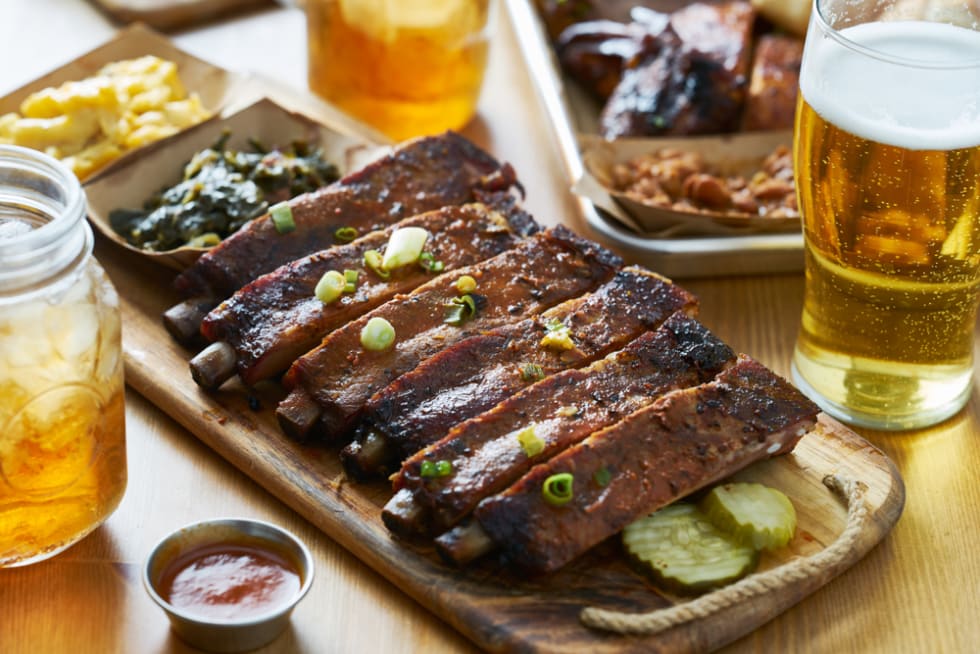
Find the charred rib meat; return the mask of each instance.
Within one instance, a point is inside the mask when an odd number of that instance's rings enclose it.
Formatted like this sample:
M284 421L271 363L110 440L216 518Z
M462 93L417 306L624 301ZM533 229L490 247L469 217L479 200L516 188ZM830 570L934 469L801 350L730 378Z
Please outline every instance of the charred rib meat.
M643 334L621 350L583 369L565 371L535 384L480 415L456 426L445 438L408 459L392 481L398 495L385 508L384 521L395 532L445 531L467 515L482 499L507 488L533 466L652 402L668 391L704 383L735 361L735 353L694 319L677 312L657 330ZM447 476L429 479L421 475L423 462L449 461L452 472Z
M318 348L296 360L283 380L292 391L276 410L281 426L289 435L304 439L318 421L322 433L336 439L348 434L365 403L376 392L435 353L467 337L527 317L567 299L591 290L608 280L622 263L616 255L558 225L525 240L512 249L484 262L442 275L405 296L396 298L328 335ZM393 326L397 337L393 345L382 351L367 351L361 344L361 331L372 318L383 318ZM466 274L478 282L475 292L460 294L456 281Z
M201 331L210 342L226 342L235 351L237 371L243 381L250 385L284 371L298 357L315 347L327 333L371 310L400 293L409 291L434 277L419 265L403 266L390 271L390 278L383 279L365 267L363 262L366 251L375 250L382 254L394 229L420 227L430 232L424 251L446 271L487 259L515 245L520 239L538 230L529 215L514 207L513 196L501 193L497 198L487 197L492 205L474 204L447 207L403 220L388 229L371 233L346 245L339 245L287 264L245 286L209 314L202 323ZM317 298L314 291L321 277L330 271L355 270L358 274L356 289L332 303L325 304ZM224 378L200 371L194 378L213 379L219 383L203 384L207 387L219 386ZM192 371L198 363L192 360Z
M505 491L482 501L474 512L481 530L514 562L527 570L543 572L554 571L636 519L763 458L789 451L804 433L813 427L819 409L788 383L751 359L743 358L708 384L672 392L616 424L597 432L543 464L536 467ZM466 548L466 530L457 528L436 539L443 555L462 563L480 551ZM556 474L572 475L573 497L561 506L548 502L541 488Z
M288 262L336 243L335 234L338 228L352 227L362 234L384 228L399 220L419 213L473 200L473 189L503 190L517 184L513 170L459 135L449 131L441 136L425 137L404 144L391 154L318 191L300 196L289 201L296 229L281 235L268 215L256 219L204 255L176 279L175 286L182 296L223 299L248 282Z
M627 343L644 330L654 328L677 310L696 312L696 298L660 276L638 268L626 268L592 294L567 301L535 317L469 338L433 356L374 395L366 406L360 424L361 437L341 452L348 472L356 477L379 472L441 438L456 424L487 409L534 382L563 369L579 367ZM386 456L379 456L379 449L387 450Z
M722 4L695 3L671 14L668 26L654 37L647 39L647 48L625 67L621 80L604 107L600 120L600 132L609 139L625 136L680 134L705 134L734 131L738 126L748 81L754 11L748 2L736 1Z

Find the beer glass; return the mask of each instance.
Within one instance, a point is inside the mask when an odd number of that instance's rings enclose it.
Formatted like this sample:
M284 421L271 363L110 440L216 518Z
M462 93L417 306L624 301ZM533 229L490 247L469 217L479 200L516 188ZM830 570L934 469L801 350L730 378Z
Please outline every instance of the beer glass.
M952 415L962 407L971 393L974 333L980 288L980 18L976 2L941 0L816 0L806 39L795 130L795 166L805 242L806 284L802 322L792 362L793 380L827 412L851 424L893 430L927 427Z
M490 0L306 0L309 61L308 79L311 90L350 114L397 140L463 127L475 113L487 61Z

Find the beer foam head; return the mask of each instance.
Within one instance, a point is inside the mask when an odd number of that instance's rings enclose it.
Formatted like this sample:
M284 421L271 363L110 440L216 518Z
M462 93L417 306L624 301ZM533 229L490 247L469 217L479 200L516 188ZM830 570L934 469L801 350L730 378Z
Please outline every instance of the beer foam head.
M800 85L803 96L818 114L844 130L873 141L916 150L948 150L980 145L980 32L946 24L917 21L896 21L863 24L841 30L840 35L859 47L851 48L829 35L811 34L807 42Z

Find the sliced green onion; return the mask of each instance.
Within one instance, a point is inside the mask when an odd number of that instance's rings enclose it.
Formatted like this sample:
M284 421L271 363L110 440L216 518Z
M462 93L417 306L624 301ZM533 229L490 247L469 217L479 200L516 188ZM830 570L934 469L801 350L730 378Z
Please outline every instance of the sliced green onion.
M559 319L555 318L551 318L545 325L546 329L550 332L563 331L568 329L566 325Z
M607 487L611 480L611 474L608 468L604 466L598 470L593 475L593 479L599 487Z
M421 252L419 259L419 263L422 268L428 272L437 273L442 272L444 268L443 262L434 259L434 257L431 253L425 252Z
M345 282L344 291L346 293L353 293L356 289L356 285L358 280L359 274L358 270L345 269L343 274Z
M358 232L356 228L345 226L337 229L334 234L336 240L343 243L347 243L356 239L358 235Z
M525 363L521 365L520 373L522 381L527 382L534 382L539 381L545 377L543 369L540 365L533 363Z
M382 255L376 250L367 250L362 257L365 265L383 280L389 279L390 273L382 267Z
M360 336L361 343L364 348L369 350L378 351L384 350L391 346L396 338L396 334L394 329L390 322L383 318L379 317L372 317L362 329Z
M476 304L474 299L469 293L452 299L445 306L447 310L444 320L445 323L458 326L476 314Z
M280 234L284 234L293 231L296 227L293 215L290 206L286 200L270 207L269 214L276 230Z
M467 295L477 289L477 281L470 275L463 275L456 280L456 287L459 292Z
M535 426L531 425L517 433L516 437L525 455L530 458L539 454L545 449L545 442L535 434Z
M541 347L550 348L556 350L570 350L576 347L570 336L570 328L557 319L552 319L545 325L547 332L540 342Z
M344 291L346 282L344 276L338 271L332 270L325 273L318 282L315 288L315 296L326 305L336 301Z
M545 501L555 506L560 506L565 504L572 500L573 496L573 486L574 478L572 474L568 473L558 473L548 477L545 481L542 487L542 493Z
M391 236L387 245L381 265L384 270L389 270L418 261L429 234L425 229L418 227L406 227L394 231Z
M442 460L435 462L429 460L425 460L421 463L419 475L423 478L432 478L449 476L452 472L452 463L447 460Z

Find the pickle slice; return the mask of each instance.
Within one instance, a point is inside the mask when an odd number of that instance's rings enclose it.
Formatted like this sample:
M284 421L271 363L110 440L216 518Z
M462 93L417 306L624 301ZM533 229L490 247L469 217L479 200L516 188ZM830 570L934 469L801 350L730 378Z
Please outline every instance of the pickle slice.
M757 549L770 550L785 546L793 537L796 527L797 518L793 504L783 492L758 483L738 482L716 486L701 502L700 508L717 528L734 536L739 542L751 545Z
M754 570L758 562L758 553L753 547L740 544L716 528L695 505L679 501L627 526L622 533L623 544L629 554L658 585L686 594L703 592L732 582Z

